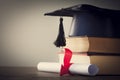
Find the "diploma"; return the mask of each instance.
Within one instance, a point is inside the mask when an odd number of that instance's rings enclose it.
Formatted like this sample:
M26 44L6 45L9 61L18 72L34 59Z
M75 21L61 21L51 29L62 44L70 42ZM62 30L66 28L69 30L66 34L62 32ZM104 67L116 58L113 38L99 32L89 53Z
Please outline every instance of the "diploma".
M89 75L93 76L97 74L99 70L97 66L93 64L83 64L76 63L72 64L69 68L70 73L73 74L78 74L85 75ZM37 66L38 71L52 72L59 73L60 73L61 68L61 64L59 63L52 62L54 63L48 62L40 62Z

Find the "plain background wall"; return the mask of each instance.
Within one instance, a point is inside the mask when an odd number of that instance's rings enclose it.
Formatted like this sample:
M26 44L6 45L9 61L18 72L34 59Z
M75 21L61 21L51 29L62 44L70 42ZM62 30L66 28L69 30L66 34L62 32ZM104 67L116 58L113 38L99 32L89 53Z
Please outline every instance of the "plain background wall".
M0 66L36 66L38 62L56 62L58 61L58 57L57 53L59 50L59 48L56 48L53 44L57 36L58 31L59 17L44 16L44 13L50 12L55 10L71 6L78 4L92 4L100 7L114 9L119 9L120 0L0 0ZM67 37L69 33L69 29L71 24L72 18L66 18L65 16L64 21L64 27L66 35Z

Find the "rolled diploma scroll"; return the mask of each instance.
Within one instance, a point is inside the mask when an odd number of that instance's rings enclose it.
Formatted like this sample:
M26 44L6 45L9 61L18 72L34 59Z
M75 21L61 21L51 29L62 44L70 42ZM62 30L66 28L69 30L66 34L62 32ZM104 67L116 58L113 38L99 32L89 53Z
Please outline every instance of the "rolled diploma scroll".
M93 64L81 64L77 63L72 65L71 65L69 69L70 73L75 74L89 75L92 75L90 76L94 75L93 76L97 74L99 70L97 66Z
M51 63L47 62L41 62L37 65L37 69L40 71L50 72L54 72L59 73L61 68L61 64L57 63L55 63L49 62Z
M76 64L72 64L69 69L70 73L75 74L89 75L96 75L97 74L99 70L97 66L93 64L84 64L74 63ZM60 73L61 65L60 63L54 63L44 62L40 62L37 66L37 68L39 71L52 72Z

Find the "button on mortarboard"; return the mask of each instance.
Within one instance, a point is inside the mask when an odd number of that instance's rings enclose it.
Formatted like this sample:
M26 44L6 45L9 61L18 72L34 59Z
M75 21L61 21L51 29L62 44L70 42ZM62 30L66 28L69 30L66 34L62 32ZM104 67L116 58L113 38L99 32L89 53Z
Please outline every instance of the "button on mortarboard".
M60 16L73 17L73 20L71 28L69 35L70 36L84 36L86 35L92 37L105 37L120 38L120 10L116 10L101 8L94 6L86 4L79 4L81 5L76 5L71 7L65 8L63 8L59 10L54 11L49 13L45 13L45 15L56 16Z

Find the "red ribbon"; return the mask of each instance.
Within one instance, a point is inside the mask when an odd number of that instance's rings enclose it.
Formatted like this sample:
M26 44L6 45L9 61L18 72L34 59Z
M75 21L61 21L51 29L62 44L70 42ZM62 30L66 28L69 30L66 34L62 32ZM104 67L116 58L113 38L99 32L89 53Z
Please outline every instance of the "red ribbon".
M70 74L69 69L69 68L72 63L70 63L70 61L72 57L72 51L66 48L65 47L65 51L64 58L63 65L61 65L60 76L63 76L65 74Z

